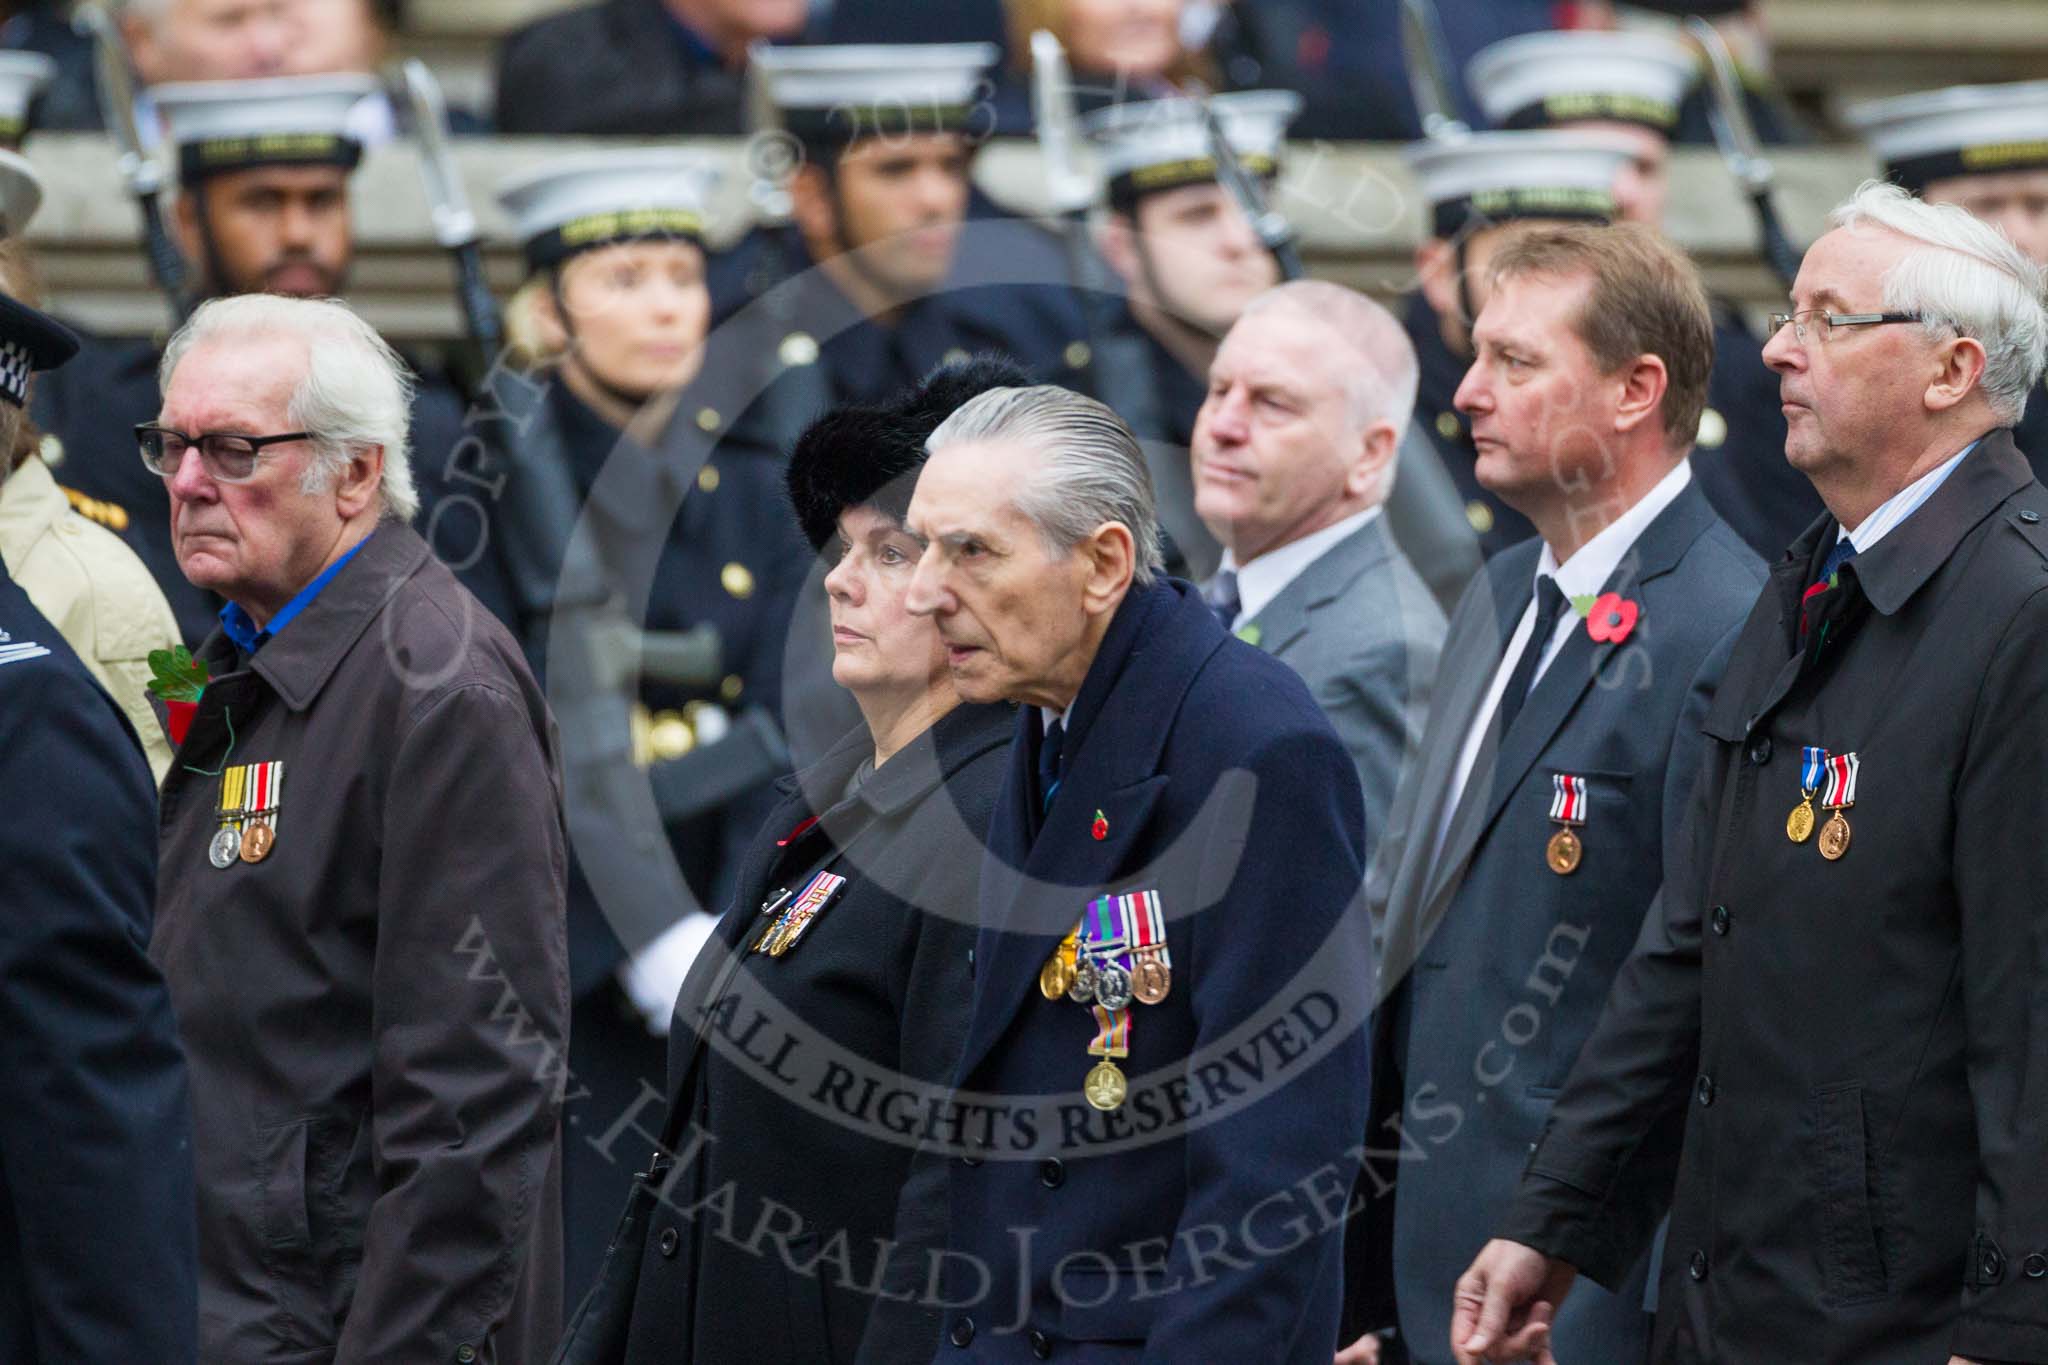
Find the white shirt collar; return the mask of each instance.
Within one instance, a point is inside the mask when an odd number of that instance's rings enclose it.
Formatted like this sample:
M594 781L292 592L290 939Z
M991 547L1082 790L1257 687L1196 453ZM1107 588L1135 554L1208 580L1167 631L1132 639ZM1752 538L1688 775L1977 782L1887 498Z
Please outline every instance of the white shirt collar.
M1867 551L1905 520L1931 497L1962 460L1981 443L1974 441L1960 452L1912 482L1881 504L1852 531L1838 528L1838 539L1849 539L1859 554Z
M1680 461L1646 495L1587 542L1560 566L1550 545L1543 543L1534 577L1552 576L1567 599L1598 594L1643 532L1692 482L1689 459Z
M1381 514L1381 509L1377 504L1239 565L1232 551L1226 547L1217 573L1236 572L1240 611L1232 627L1257 616L1266 606L1322 555Z

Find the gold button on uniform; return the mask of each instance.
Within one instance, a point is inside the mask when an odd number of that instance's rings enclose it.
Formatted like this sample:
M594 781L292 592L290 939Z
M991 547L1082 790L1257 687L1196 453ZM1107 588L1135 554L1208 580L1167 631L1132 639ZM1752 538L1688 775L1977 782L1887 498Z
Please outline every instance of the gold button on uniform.
M704 407L696 414L696 422L700 429L707 432L715 431L719 426L722 420L720 415L714 408Z
M1468 522L1475 533L1482 535L1489 533L1494 528L1495 518L1492 509L1482 501L1475 500L1467 502L1465 510Z
M737 701L744 689L744 680L737 674L725 676L720 685L720 695L727 702Z
M1703 410L1697 430L1696 443L1700 448L1712 450L1721 447L1727 439L1728 427L1725 417L1714 408L1710 407Z
M1446 411L1439 414L1435 421L1435 429L1439 437L1447 441L1455 441L1461 436L1463 428L1459 418L1455 413Z
M720 475L718 469L707 463L698 472L696 480L698 488L705 493L711 493L716 491L720 482Z
M751 596L754 590L754 577L744 565L737 562L728 562L720 572L720 581L722 586L728 594L737 599L745 599Z
M1069 369L1085 369L1092 362L1092 349L1086 341L1075 340L1066 346L1063 353L1063 358Z

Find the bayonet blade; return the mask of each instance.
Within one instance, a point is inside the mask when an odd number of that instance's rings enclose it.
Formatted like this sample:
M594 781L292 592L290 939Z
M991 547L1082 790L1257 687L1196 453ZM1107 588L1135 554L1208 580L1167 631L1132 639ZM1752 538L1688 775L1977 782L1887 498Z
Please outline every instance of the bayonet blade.
M1074 107L1071 72L1060 40L1048 30L1037 30L1031 38L1034 117L1052 211L1065 216L1087 213L1096 198L1095 176L1082 166L1079 151L1081 137Z
M446 108L440 85L424 62L414 57L401 64L401 82L410 111L421 160L421 170L436 240L444 249L455 250L475 243L479 237L477 222L469 206L465 187L446 136Z

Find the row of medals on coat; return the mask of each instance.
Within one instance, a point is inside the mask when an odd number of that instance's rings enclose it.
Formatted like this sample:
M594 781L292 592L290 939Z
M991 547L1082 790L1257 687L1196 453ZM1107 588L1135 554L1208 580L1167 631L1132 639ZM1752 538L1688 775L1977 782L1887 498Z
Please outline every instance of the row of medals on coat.
M217 829L209 844L209 859L215 868L226 869L238 863L254 864L262 862L274 848L282 787L283 761L226 766L221 772L217 812Z
M1049 1001L1068 1000L1087 1008L1096 1027L1087 1054L1099 1059L1084 1077L1083 1094L1090 1105L1103 1112L1118 1109L1127 1097L1128 1083L1117 1062L1128 1057L1133 1005L1157 1006L1169 996L1172 982L1170 954L1165 937L1163 909L1156 889L1091 900L1077 922L1042 966L1039 976L1040 993Z

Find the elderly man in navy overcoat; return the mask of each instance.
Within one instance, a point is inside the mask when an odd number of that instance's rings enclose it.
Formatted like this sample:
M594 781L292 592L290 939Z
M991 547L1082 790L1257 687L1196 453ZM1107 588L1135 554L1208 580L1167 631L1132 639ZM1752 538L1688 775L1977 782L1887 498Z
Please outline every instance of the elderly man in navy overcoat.
M1365 816L1355 767L1297 675L1229 635L1193 588L1158 576L1158 537L1143 456L1128 428L1102 404L1050 386L984 393L934 433L908 521L925 546L906 605L936 619L961 696L1023 704L1009 772L993 816L978 912L972 997L931 1030L966 1029L956 1092L935 1136L952 1147L949 1240L930 1282L943 1314L937 1357L949 1361L1330 1361L1336 1346L1343 1221L1364 1114L1371 941L1360 900Z

